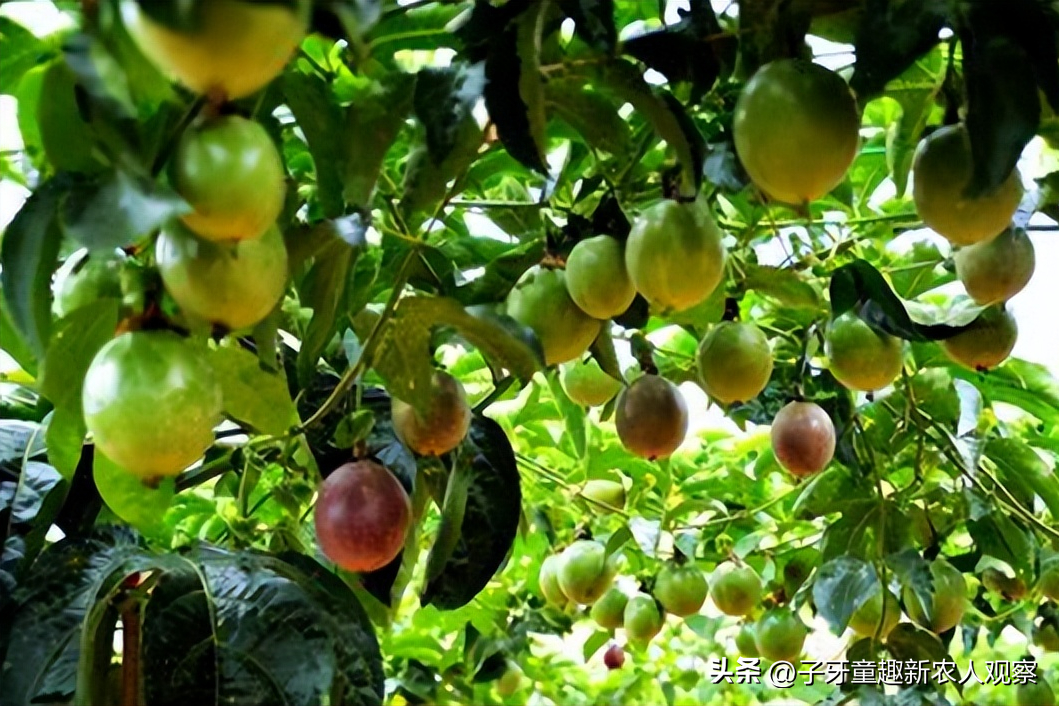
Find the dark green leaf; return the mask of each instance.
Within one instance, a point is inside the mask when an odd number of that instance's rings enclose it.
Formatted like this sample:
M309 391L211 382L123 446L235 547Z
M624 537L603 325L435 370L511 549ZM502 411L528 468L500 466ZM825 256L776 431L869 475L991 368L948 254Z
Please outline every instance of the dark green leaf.
M485 103L500 139L510 155L529 168L544 174L548 172L543 157L543 118L544 102L538 63L532 40L533 26L527 21L504 31L492 45L485 63L486 84L484 90Z
M311 267L298 288L301 305L313 308L313 314L304 335L298 355L297 368L299 382L304 386L311 377L321 354L334 336L340 324L339 310L351 272L361 251L335 239L320 251Z
M347 154L354 149L341 138L347 134L349 143L370 140L369 136L346 132L343 113L335 103L330 89L324 81L315 75L291 70L284 75L282 83L287 103L296 118L308 144L315 165L318 196L324 215L330 218L336 218L344 213L343 194L343 175L347 165ZM352 140L354 134L358 139Z
M1019 439L1007 438L1005 439L993 439L986 444L985 454L996 464L1000 480L1017 491L1028 490L1028 494L1037 494L1054 517L1059 517L1059 475L1049 469L1048 464L1038 456L1034 450Z
M358 97L347 110L344 126L331 136L346 135L345 143L338 146L343 157L342 195L346 203L366 212L387 152L393 143L412 108L414 91L415 75L392 73L373 83L371 92Z
M909 622L904 622L899 624L892 630L887 639L887 647L893 657L899 660L936 662L949 658L947 651L937 636Z
M417 76L413 101L416 116L425 128L427 146L432 160L437 164L445 160L456 146L461 124L468 118L473 118L472 111L483 90L485 82L484 67L480 65L468 66L463 63L448 67L422 69Z
M867 562L851 557L838 557L820 566L813 581L813 599L818 611L828 622L832 629L839 633L845 630L850 618L857 610L882 589L874 568Z
M299 421L295 407L291 400L286 381L281 373L271 373L262 368L257 356L243 349L235 347L220 347L210 352L210 359L223 393L225 415L260 433L276 435L282 434Z
M612 51L617 40L617 32L614 19L614 0L559 0L559 5L563 13L575 22L575 33L588 44L604 52L608 53Z
M948 4L943 0L926 0L910 3L891 0L867 0L860 21L855 38L856 62L854 73L850 80L851 87L865 101L883 91L889 81L902 73L917 59L938 42L938 33L946 23Z
M61 216L62 225L65 233L89 248L105 250L128 246L160 227L167 221L188 211L189 207L175 192L121 171L115 171L91 181L76 184L64 200Z
M35 36L32 32L8 17L0 17L0 93L14 95L21 77L36 65L47 59L49 45Z

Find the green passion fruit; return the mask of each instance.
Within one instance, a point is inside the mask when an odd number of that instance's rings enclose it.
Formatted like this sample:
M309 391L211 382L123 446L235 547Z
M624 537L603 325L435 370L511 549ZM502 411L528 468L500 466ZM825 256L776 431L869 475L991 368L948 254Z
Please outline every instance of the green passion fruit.
M518 690L522 683L523 677L523 673L516 663L509 662L504 672L497 681L497 692L502 698L507 698L515 694Z
M1053 557L1050 561L1042 562L1042 567L1038 582L1038 588L1041 594L1053 601L1059 602L1059 555Z
M435 371L431 385L431 398L428 408L421 415L410 405L395 397L391 397L391 410L395 433L402 442L417 454L425 456L440 456L456 448L466 436L471 422L472 412L462 385L456 378L443 371Z
M200 239L180 223L172 222L163 230L155 245L156 262L166 289L181 308L192 316L236 330L252 326L266 317L280 300L286 288L288 259L283 239L277 227L270 227L260 238L229 243L218 243Z
M833 458L836 442L834 425L826 412L815 403L794 401L788 404L777 413L771 428L771 444L775 457L783 467L796 476L805 477L823 470Z
M748 82L736 104L733 126L736 151L753 182L766 194L777 201L798 205L823 197L841 182L858 152L860 118L855 100L846 82L837 74L810 61L783 59L762 66Z
M581 495L603 505L620 510L624 508L626 499L626 492L623 484L617 481L604 479L593 479L586 482L581 491Z
M619 560L617 555L607 556L605 547L601 543L590 540L577 540L560 554L557 575L558 583L562 591L571 601L584 605L593 604L609 589L618 570Z
M682 203L672 200L664 200L643 211L634 221L625 249L625 265L635 288L650 304L663 312L676 312L686 310L707 299L722 280L726 255L722 236L705 202L701 199L693 203Z
M333 562L347 571L358 572L374 571L388 565L403 549L406 533L411 521L411 503L406 492L397 479L387 468L373 461L362 460L343 465L330 474L321 486L315 509L315 528L321 551Z
M585 313L571 298L567 289L564 271L535 266L523 274L508 295L506 303L507 314L517 321L533 330L542 345L546 365L555 365L581 357L597 336L601 328L601 322Z
M1007 301L1023 290L1029 282L1035 270L1035 253L1033 245L1026 233L1020 229L1009 228L993 239L958 249L953 256L957 276L972 299L982 307Z
M753 623L744 623L741 627L735 638L735 644L740 654L746 657L754 658L760 656L756 643Z
M1017 324L1012 314L998 305L984 309L970 327L954 336L940 342L945 354L955 362L963 366L974 370L985 371L1000 365L1010 355L1017 341L1018 331Z
M593 604L590 614L592 618L600 627L610 630L622 627L625 609L628 602L628 597L616 587L612 587L598 600Z
M725 321L718 324L702 339L697 351L698 370L706 391L709 396L725 404L749 401L758 395L767 385L773 369L773 360L768 340L760 328L751 323Z
M656 579L653 591L654 596L668 613L681 617L697 614L706 600L708 589L708 584L702 571L693 565L686 564L682 565L667 565L659 573Z
M687 405L678 388L671 382L657 375L647 374L634 381L618 398L615 423L619 438L626 450L649 460L667 457L677 449L685 438L689 422Z
M1016 687L1015 700L1016 706L1056 706L1056 696L1050 685L1042 678L1038 678L1038 681L1020 684Z
M710 596L715 606L722 612L731 616L746 616L757 606L761 596L762 586L761 580L755 571L748 565L738 565L732 562L724 562L716 568L710 582Z
M120 8L125 27L142 52L164 73L200 94L214 93L230 100L241 98L262 88L281 72L307 31L311 3L307 0L297 0L293 3L264 3L241 0L211 0L193 5L195 12L186 28L169 27L156 19L135 0L122 0Z
M799 662L802 650L808 631L804 624L792 610L785 608L774 608L764 613L754 626L755 643L761 656L773 661Z
M202 238L215 241L241 240L259 237L273 224L283 208L286 191L283 162L269 135L260 124L238 116L224 116L203 122L185 131L179 142L170 166L171 179L176 189L194 210L182 216L184 224Z
M643 644L650 641L660 632L664 624L664 618L655 599L651 596L644 593L639 593L628 599L623 616L623 626L630 641Z
M542 595L553 606L564 608L570 600L562 590L558 581L558 573L560 565L560 555L550 555L543 560L539 571L538 580Z
M597 319L608 319L621 314L629 308L637 292L626 270L624 248L618 240L605 234L579 241L568 256L566 264L566 283L571 298L584 312Z
M903 345L900 339L873 328L854 313L848 312L836 318L830 325L825 341L825 352L828 357L832 374L848 389L871 392L886 387L899 375L903 366Z
M599 406L607 403L622 390L622 383L603 371L594 357L584 361L573 361L562 366L560 377L561 384L568 397L577 404L587 407Z
M82 397L85 422L97 448L122 468L144 479L176 475L200 458L214 442L213 428L222 421L222 394L213 371L202 352L176 333L165 331L138 331L123 334L106 344L94 357L85 376Z
M102 298L122 298L121 277L122 264L126 258L122 252L117 250L113 256L98 252L90 254L88 250L82 249L70 256L56 272L53 290L54 294L52 311L59 318L65 317L77 309L90 304Z
M956 245L970 245L993 238L1008 227L1022 197L1022 187L1017 169L993 192L973 197L966 194L972 178L973 168L970 139L965 127L959 124L938 129L919 143L913 162L913 197L919 216L926 225Z
M901 607L896 597L890 590L882 588L874 594L853 613L849 621L849 626L857 635L870 638L875 636L878 630L879 639L884 639L900 621L901 613ZM885 595L885 614L883 609Z
M919 625L940 634L956 626L962 618L966 609L966 583L962 573L943 558L939 557L929 564L932 581L932 603L930 610L926 609L916 593L907 585L903 591L903 599L910 618Z

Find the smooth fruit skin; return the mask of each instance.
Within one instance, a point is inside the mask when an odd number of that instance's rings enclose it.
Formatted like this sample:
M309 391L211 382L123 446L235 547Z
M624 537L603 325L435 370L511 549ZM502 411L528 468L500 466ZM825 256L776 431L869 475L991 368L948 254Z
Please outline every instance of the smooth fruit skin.
M522 275L508 296L506 307L508 315L535 332L543 348L546 365L556 365L581 357L599 333L602 323L582 311L570 297L566 285L564 271L535 266Z
M702 571L691 565L676 566L667 564L656 577L653 594L667 612L680 617L685 617L699 613L705 601L708 593L708 584Z
M560 382L568 397L577 404L587 407L601 406L609 401L622 390L622 383L604 372L594 358L583 362L579 361L574 361L563 366L560 376Z
M593 479L586 482L580 494L602 504L619 510L624 508L626 497L625 487L619 482L603 479Z
M628 602L628 597L616 587L612 587L598 600L593 605L589 615L601 628L613 630L622 627L625 609Z
M407 493L392 473L383 466L371 460L361 460L341 466L328 476L321 486L315 509L315 528L321 551L339 567L352 572L370 572L386 566L402 551L411 518L411 504Z
M858 151L860 118L854 97L843 79L836 73L810 62L792 59L784 59L769 63L758 70L746 85L736 105L733 126L736 151L753 182L766 194L777 201L798 205L823 197L841 182Z
M558 572L561 558L557 555L550 555L543 560L539 571L538 580L542 595L550 604L561 608L566 606L570 600L563 591L558 581Z
M687 432L689 421L687 404L679 390L674 384L657 375L648 374L641 377L621 393L617 401L615 423L619 439L627 450L648 460L653 460L668 457L681 445Z
M1007 301L1023 290L1029 282L1035 270L1035 251L1031 240L1023 230L1008 228L995 238L957 250L953 257L957 276L972 299L982 307Z
M615 238L605 235L600 235L581 241L573 249L566 260L566 281L570 297L584 312L597 319L605 320L621 314L628 309L637 293L626 269L623 245Z
M1016 689L1015 701L1017 706L1056 706L1056 696L1050 685L1045 681L1043 677L1038 677L1038 681L1034 683L1019 684Z
M1017 323L1011 314L997 305L984 310L968 329L951 338L943 340L940 343L947 356L955 362L965 367L980 371L988 370L1001 364L1010 355L1017 341L1018 331Z
M222 420L222 394L213 371L204 356L188 341L175 333L166 331L138 331L124 334L107 343L94 357L85 376L82 398L85 421L97 448L118 465L144 479L176 475L199 459L214 442L213 428Z
M933 604L928 614L918 597L907 585L904 589L902 595L909 616L916 624L940 634L959 624L966 609L966 583L962 573L940 556L931 563L930 568L933 584Z
M611 644L604 653L604 665L610 670L620 669L623 665L625 660L625 653L621 646L616 644Z
M653 597L644 593L639 593L629 599L624 612L623 621L624 628L630 641L641 643L649 642L662 630L664 619L656 601Z
M757 648L753 624L749 623L745 623L737 634L735 640L735 644L741 655L752 658L759 657L760 654Z
M771 427L771 445L776 458L783 467L796 476L805 477L823 470L833 458L836 442L834 425L826 412L813 402L791 402L778 412Z
M423 415L419 415L412 406L395 397L391 397L391 410L395 433L400 440L415 453L424 456L440 456L456 448L466 436L471 422L472 414L463 386L456 378L443 371L436 371L432 377L430 406Z
M560 556L557 574L559 586L564 594L573 602L584 605L594 604L609 589L618 570L618 560L616 554L607 558L605 546L593 540L578 540L566 548Z
M849 626L857 635L870 638L875 637L877 628L882 627L879 631L879 640L885 639L900 621L901 613L901 607L895 595L887 589L881 589L853 613L849 621ZM885 593L885 614L883 614L883 597Z
M509 663L507 668L497 682L497 690L499 695L504 698L510 697L518 690L521 685L523 674L522 670L515 663Z
M259 237L273 224L283 208L286 190L283 162L269 135L259 123L237 116L224 116L185 131L176 149L170 168L170 177L176 189L194 210L181 217L184 224L202 238L214 241L245 240Z
M281 4L254 3L241 0L211 0L200 4L199 24L194 30L182 31L166 27L144 14L135 0L123 0L120 5L123 22L141 51L163 72L199 94L219 92L228 100L241 98L262 88L281 72L307 31L310 5L306 0L299 0L293 11Z
M722 612L731 616L744 616L751 612L760 600L762 588L761 580L753 569L747 565L737 565L731 562L725 562L717 567L710 582L710 595L715 606Z
M198 238L181 224L173 222L163 230L156 243L156 262L166 289L184 311L198 318L236 330L252 326L266 317L283 296L287 280L287 253L282 236L275 227L270 227L260 238L229 243L216 243Z
M99 253L91 254L86 250L81 250L66 260L56 273L54 288L53 313L60 318L67 316L75 310L106 297L122 298L121 279L121 269L124 256L107 257Z
M722 280L726 255L721 234L704 200L686 204L666 199L648 208L635 219L625 247L625 262L628 273L638 292L644 296L652 306L663 312L679 312L692 307L708 298Z
M699 344L696 359L699 373L708 396L725 404L749 401L758 395L767 385L773 369L773 359L768 340L760 328L751 323L725 321L715 325Z
M755 643L761 656L773 661L799 662L800 657L808 631L805 625L791 610L784 608L774 608L762 615L755 625Z
M831 323L825 339L825 353L829 359L829 368L834 376L848 389L870 392L886 387L899 375L903 366L903 345L900 339L874 329L852 312L847 312L838 317Z
M969 197L964 193L972 178L973 168L969 136L962 124L940 128L919 143L913 162L913 198L919 215L926 225L956 245L970 245L993 238L1008 227L1022 197L1022 188L1018 171L1014 170L996 191L974 198Z

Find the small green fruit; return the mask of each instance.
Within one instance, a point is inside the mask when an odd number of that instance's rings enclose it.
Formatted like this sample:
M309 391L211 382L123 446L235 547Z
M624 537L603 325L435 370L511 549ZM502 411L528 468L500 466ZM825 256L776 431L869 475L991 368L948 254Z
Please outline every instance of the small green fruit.
M1035 252L1032 242L1024 231L1008 228L995 238L957 250L953 256L957 276L967 292L976 303L983 306L1005 302L1020 292L1029 282L1035 270Z
M556 555L550 555L543 560L539 571L538 580L542 595L553 606L564 608L570 600L563 591L558 581L558 573L560 565L560 557Z
M1059 652L1059 627L1052 623L1045 623L1034 628L1033 634L1034 642L1045 651L1054 652Z
M586 361L576 361L565 364L562 368L560 378L562 386L567 395L573 402L586 407L600 406L608 402L621 391L623 384L603 371L595 359L590 359Z
M584 312L597 319L608 319L626 312L637 293L626 269L624 248L618 240L605 234L577 242L567 259L566 266L566 282L571 298Z
M586 482L581 491L581 495L603 505L620 510L624 508L626 499L625 488L620 482L602 479L594 479Z
M613 630L622 627L625 609L629 598L617 588L612 587L593 605L590 614L592 618L601 628Z
M736 647L744 657L755 658L760 656L756 643L753 624L749 623L744 623L737 634L735 640Z
M878 635L880 640L884 639L900 621L901 613L901 607L896 597L888 589L881 589L855 611L850 618L849 627L857 634L863 637L874 637L881 622L881 628ZM883 598L885 594L885 614L883 614Z
M549 269L536 266L523 274L508 295L506 306L507 314L520 323L534 331L543 349L546 365L555 365L581 357L599 333L602 324L581 310L570 297L566 286L565 273L561 270Z
M902 594L906 608L911 619L916 623L939 634L951 629L960 623L966 608L966 583L962 573L943 558L938 557L930 565L933 586L931 610L927 611L916 594L909 586L905 586Z
M509 662L506 670L497 681L497 692L503 698L507 698L515 694L521 685L523 677L523 673L516 663Z
M903 364L903 346L900 339L872 328L863 320L850 311L835 319L828 331L825 343L825 352L830 362L829 368L836 378L847 388L869 392L885 388L900 374Z
M667 565L657 576L653 591L654 595L668 613L681 617L697 614L706 600L708 589L708 584L702 571L692 565Z
M761 329L752 323L730 322L718 323L703 339L697 349L697 360L698 370L708 396L726 404L749 401L758 395L767 385L773 369L773 360L768 341Z
M710 582L711 589L710 594L715 606L724 613L731 616L743 616L749 614L757 605L761 596L762 587L761 580L753 569L747 565L737 565L731 562L725 562L717 567Z
M643 593L639 593L629 599L624 612L623 622L626 633L630 641L641 643L650 642L661 630L664 623L664 618L655 599L651 596Z
M75 310L92 303L102 298L122 298L121 271L125 257L122 253L110 258L101 253L90 253L86 250L80 250L66 260L56 273L54 288L53 313L60 318L67 316Z
M1042 595L1054 601L1059 602L1059 555L1055 555L1049 560L1042 562L1041 572L1038 583L1038 588Z
M755 625L755 643L761 656L773 661L799 662L804 642L808 632L806 627L794 612L785 608L775 608L766 612Z
M560 556L557 576L559 586L568 598L578 604L589 605L598 600L610 587L618 569L618 558L616 554L607 558L605 545L591 540L578 540L566 548Z

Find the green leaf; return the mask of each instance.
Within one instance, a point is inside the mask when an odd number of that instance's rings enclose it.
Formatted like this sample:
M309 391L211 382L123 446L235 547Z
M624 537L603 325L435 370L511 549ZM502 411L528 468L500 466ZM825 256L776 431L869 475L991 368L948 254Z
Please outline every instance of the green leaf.
M584 408L570 400L560 384L557 371L553 369L545 372L548 387L556 407L564 422L565 433L561 446L568 440L572 446L571 451L574 458L581 459L585 457L587 445L587 414Z
M545 3L537 3L535 8L522 17L518 23L505 29L491 45L485 63L486 84L484 88L485 103L491 119L495 124L499 138L510 155L529 168L543 174L548 173L544 158L544 98L539 69L540 29L537 24L542 21L541 8Z
M838 557L820 566L815 575L812 590L814 603L819 613L826 619L833 630L840 634L847 626L850 618L857 610L882 589L874 568L866 562L852 557Z
M309 147L315 167L318 196L324 215L334 219L344 213L343 194L343 177L347 164L348 154L351 150L347 143L356 134L357 141L369 139L367 135L345 132L343 112L336 104L327 83L315 75L290 70L283 76L282 84L287 103L293 113Z
M449 29L449 24L466 10L463 4L430 3L426 5L404 8L399 12L390 12L385 14L365 38L374 54L382 61L391 61L394 53L403 50L435 50L441 47L453 46L455 42L455 34Z
M856 59L854 73L850 80L851 87L865 101L881 92L890 80L898 76L913 64L916 59L937 44L939 32L946 23L948 7L946 0L924 0L913 3L895 2L891 0L868 0L862 12L855 39Z
M3 351L10 355L23 371L30 375L36 375L37 369L37 360L11 319L8 306L0 306L0 339L2 343Z
M163 478L156 487L149 487L143 484L142 480L110 460L98 448L94 450L93 477L97 488L104 502L117 516L144 534L150 536L164 536L166 529L163 519L165 512L171 504L175 495L174 478Z
M547 104L556 116L568 123L581 136L585 143L592 147L613 155L625 155L631 151L631 137L628 125L620 116L613 102L598 92L586 88L581 80L559 79L545 83L545 95Z
M45 544L45 536L64 502L69 486L58 471L40 460L43 453L43 428L37 424L4 419L0 424L0 470L17 480L0 482L0 526L5 527L0 578L7 585L13 585L24 574Z
M498 325L468 312L456 300L440 297L411 297L400 301L394 315L380 334L380 344L372 363L375 370L385 381L392 395L418 408L424 407L429 400L430 380L433 372L432 359L429 346L433 328L440 326L450 326L498 367L510 370L518 379L529 380L539 365L537 357L531 348Z
M996 464L1001 480L1017 489L1026 489L1039 496L1053 517L1059 517L1059 478L1037 454L1032 448L1019 439L1011 438L992 439L985 446L985 455Z
M1030 579L1033 575L1032 562L1036 544L1031 534L1006 515L994 510L983 517L968 521L967 526L968 533L974 541L974 547L986 555L991 556L1007 563L1015 570L1017 575L1025 579Z
M417 75L413 103L416 117L425 128L427 145L431 159L436 164L443 162L458 144L462 124L468 119L473 119L473 109L477 101L481 97L485 82L484 67L479 65L458 64L448 67L422 69Z
M46 59L50 48L48 44L35 36L32 32L8 17L0 17L0 93L14 95L22 76L32 68Z
M775 299L784 306L817 309L821 306L820 296L816 289L790 269L748 264L746 270L745 287Z
M346 136L346 143L341 146L344 169L342 173L342 194L346 202L363 211L368 208L387 152L397 136L412 108L413 101L415 76L401 73L393 73L374 83L371 91L365 95L359 96L347 110L344 125L339 131Z
M611 638L611 632L603 630L596 630L585 642L582 649L583 660L587 663L591 657L595 655L601 647L607 643Z
M470 486L474 479L471 465L466 463L456 463L449 474L443 502L441 506L441 518L436 537L427 559L426 578L428 583L439 577L452 557L455 551L463 529Z
M1059 383L1044 366L1015 358L1007 360L1004 365L992 371L986 376L955 366L950 367L951 374L978 386L985 396L994 402L1002 402L1016 406L1049 424L1059 424Z
M916 661L925 660L933 663L949 658L947 650L936 635L909 622L901 622L889 634L886 642L887 648L895 659L905 661Z
M6 229L0 247L0 268L3 274L2 288L5 306L12 321L35 356L43 359L51 322L51 295L50 280L59 252L62 236L56 217L61 199L70 187L67 180L53 179L40 186L27 200Z
M73 73L61 57L45 67L39 97L37 97L35 116L42 146L54 172L74 172L95 173L106 167L104 162L95 151L95 136L92 127L85 119L77 100L78 87Z
M915 549L905 549L885 557L886 564L894 573L902 586L911 588L923 607L928 608L933 607L933 577L930 570L930 565Z
M210 359L223 393L225 415L263 434L280 435L299 422L297 411L291 399L286 380L281 373L272 373L262 368L256 355L246 350L234 347L220 347L210 352Z
M450 558L436 578L428 582L421 598L422 605L434 605L440 609L451 610L465 605L486 586L506 557L515 538L521 513L521 493L516 462L510 443L499 425L491 419L477 416L472 422L470 432L458 455L457 463L467 464L470 478L460 537Z
M791 511L792 516L796 518L811 518L820 517L836 512L845 512L851 502L860 502L872 489L859 476L855 476L844 466L834 466L818 474L803 486Z
M63 201L61 219L64 232L87 247L106 251L130 245L160 227L167 221L189 211L190 207L174 191L119 170L86 182L77 183Z

